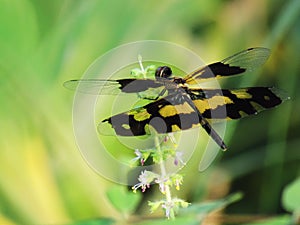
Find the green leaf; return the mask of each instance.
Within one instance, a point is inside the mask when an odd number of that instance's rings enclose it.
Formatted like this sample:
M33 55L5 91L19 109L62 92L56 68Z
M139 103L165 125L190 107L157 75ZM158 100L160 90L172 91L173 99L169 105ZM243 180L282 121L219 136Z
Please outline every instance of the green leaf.
M126 187L122 186L114 186L107 191L107 196L111 203L119 212L129 214L133 212L136 208L138 205L140 201L142 196L140 192L134 193L126 189Z
M101 218L99 219L88 220L78 221L73 223L67 224L70 225L110 225L115 223L116 222L112 219L108 218Z
M300 210L300 177L286 187L284 190L282 199L282 203L284 207L286 210L291 212Z
M192 204L190 207L182 209L179 211L183 214L203 214L205 215L216 210L223 208L230 204L240 200L242 197L243 196L242 193L238 192L239 193L235 193L223 199L218 200L204 203L196 204Z

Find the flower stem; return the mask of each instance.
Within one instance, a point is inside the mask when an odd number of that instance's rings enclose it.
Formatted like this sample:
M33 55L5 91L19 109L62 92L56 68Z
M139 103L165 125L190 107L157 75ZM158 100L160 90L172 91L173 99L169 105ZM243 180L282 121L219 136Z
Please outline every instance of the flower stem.
M155 146L157 150L157 151L160 156L159 164L161 173L161 177L165 178L167 175L166 168L164 162L163 153L161 149L159 138L156 134L155 136ZM167 205L168 203L170 204L172 203L172 199L170 187L168 184L165 184L165 193L164 193L166 197L166 201ZM174 210L172 208L169 213L169 217L172 218L176 217L175 216Z

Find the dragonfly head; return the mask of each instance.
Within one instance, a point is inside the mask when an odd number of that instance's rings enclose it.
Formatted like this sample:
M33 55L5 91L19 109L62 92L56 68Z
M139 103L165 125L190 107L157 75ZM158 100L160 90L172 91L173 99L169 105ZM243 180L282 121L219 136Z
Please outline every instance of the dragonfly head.
M163 66L159 67L156 69L155 76L157 78L168 78L172 75L172 71L170 67L166 66Z

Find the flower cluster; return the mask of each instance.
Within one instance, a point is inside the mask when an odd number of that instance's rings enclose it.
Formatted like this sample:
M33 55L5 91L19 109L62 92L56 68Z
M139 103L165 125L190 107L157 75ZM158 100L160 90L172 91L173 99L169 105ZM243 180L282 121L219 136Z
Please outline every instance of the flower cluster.
M188 207L190 203L178 198L174 198L170 201L162 200L154 202L150 202L149 200L148 204L150 207L151 212L153 212L157 210L160 206L164 209L166 217L169 219L175 217L175 214L181 206L182 209Z
M176 213L179 208L186 207L190 204L181 199L171 197L171 189L173 186L176 190L180 190L183 180L183 175L176 173L167 173L164 162L169 158L173 158L176 166L180 165L185 165L183 158L183 153L175 150L175 143L172 148L166 143L170 140L173 144L172 138L166 136L162 142L156 142L160 144L153 149L141 150L136 149L135 152L136 157L130 162L133 164L139 162L143 166L145 162L148 158L152 158L155 164L159 165L160 172L154 172L146 170L142 171L138 178L139 182L132 187L133 191L136 192L139 188L143 192L152 185L158 185L160 191L165 197L165 199L159 201L153 202L149 201L149 205L152 212L161 207L165 212L166 218L174 218Z
M159 189L162 194L166 194L166 186L170 187L175 186L176 190L180 190L180 184L181 186L183 180L183 176L179 174L175 173L168 176L163 176L159 174L149 171L146 170L142 171L138 178L139 183L135 184L132 188L135 193L137 189L141 188L142 192L145 192L146 189L149 188L152 183L154 184L158 184L159 185Z
M189 203L181 199L177 198L171 198L170 191L170 187L175 186L176 190L179 190L183 180L183 176L179 174L175 174L175 173L168 176L163 176L156 173L154 173L146 170L142 171L138 179L139 183L135 184L132 188L135 193L137 191L136 190L140 188L144 193L147 188L150 188L151 183L159 185L159 189L161 193L169 197L163 200L158 201L154 202L149 201L148 204L150 207L151 212L153 212L161 206L164 210L167 218L174 218L176 213L180 207L186 207L190 204Z
M136 162L141 162L139 163L143 166L146 161L149 157L150 155L152 158L154 163L160 163L161 160L165 160L170 157L172 157L174 160L174 164L177 166L181 165L185 165L185 163L183 157L183 152L177 151L175 150L175 146L173 146L173 148L166 146L167 147L161 146L161 151L158 152L157 149L147 149L145 150L135 149L134 154L135 152L136 157L131 160L131 166L134 166Z

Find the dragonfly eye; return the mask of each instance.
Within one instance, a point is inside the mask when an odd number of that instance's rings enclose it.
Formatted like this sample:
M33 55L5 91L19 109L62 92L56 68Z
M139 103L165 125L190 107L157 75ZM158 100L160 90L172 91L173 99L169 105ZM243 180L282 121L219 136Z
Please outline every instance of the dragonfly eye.
M157 68L155 73L155 77L167 78L171 76L172 75L172 71L170 67L166 66L162 66Z

